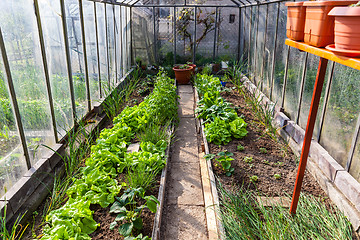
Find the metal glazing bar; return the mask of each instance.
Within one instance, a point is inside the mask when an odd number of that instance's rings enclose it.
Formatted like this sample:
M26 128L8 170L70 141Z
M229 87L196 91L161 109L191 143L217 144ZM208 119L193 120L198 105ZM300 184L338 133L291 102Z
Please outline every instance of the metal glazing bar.
M157 63L157 41L156 28L155 13L155 7L153 7L153 14L152 12L153 20L153 34L154 40L153 38L154 43L153 48L154 46L154 55L155 63Z
M290 46L288 46L287 51L286 63L285 68L284 78L282 94L281 107L281 111L284 112L284 106L285 96L287 81L288 66L290 51Z
M133 9L134 8L130 7L130 40L131 44L130 47L131 61L131 65L135 64L134 63L133 45Z
M232 0L231 0L238 8L240 6L236 1Z
M215 18L215 23L214 36L213 51L213 60L215 60L216 56L216 52L217 36L218 20L218 7L216 7Z
M349 171L352 163L352 161L355 151L356 146L358 141L360 130L360 115L359 113L356 126L354 134L352 140L351 148L349 152L347 161L345 170L348 171Z
M144 5L136 5L131 7L135 7L145 8L160 7L165 7L172 8L177 7L175 8L190 7L194 7L211 8L219 7L232 8L237 8L237 6L231 5L209 5L193 4L189 5L191 4L183 5L185 4L173 4L161 5L151 4L147 5L148 4ZM247 6L250 6L250 3L249 1L246 2L249 2L249 5L245 5ZM94 0L90 0L92 1Z
M109 4L115 5L126 6L130 6L130 5L120 2L114 2L110 0L88 0L91 1L100 3Z
M94 2L94 12L95 24L96 42L97 56L98 74L99 88L100 98L102 98L103 94L102 92L101 77L100 57L99 44L98 28L97 17L96 2Z
M4 66L7 77L8 86L10 94L10 97L13 105L15 117L20 137L27 167L27 169L31 169L31 165L30 158L27 146L26 139L23 127L20 113L17 100L12 77L8 59L7 55L4 41L1 28L0 26L0 47Z
M331 84L333 77L335 66L335 62L333 62L331 61L330 73L328 77L327 85L326 86L324 99L322 111L320 118L319 124L319 128L317 138L317 142L320 142L321 134L324 121L325 114L327 109L327 105L330 94Z
M114 39L114 52L115 68L115 81L116 83L118 79L118 75L117 68L118 68L117 61L117 47L116 34L117 30L116 32L117 27L115 11L115 7L114 5L112 6L113 10L113 23Z
M266 51L267 32L268 16L268 11L269 5L267 5L266 12L265 21L265 25L264 40L263 55L262 59L263 57L263 63L261 69L260 78L264 81L263 77L265 76L263 76L265 65L265 61L266 61L265 57Z
M129 69L128 57L127 57L129 53L128 52L128 22L127 11L127 7L125 7L125 21L126 25L124 26L126 26L125 35L125 41L126 53L125 57L126 55L126 73Z
M57 142L59 141L58 136L56 123L54 107L53 99L52 94L50 80L50 76L47 61L47 57L46 53L44 40L40 13L39 9L38 0L34 0L35 15L36 15L38 31L41 50L43 66L44 70L46 87L49 101L49 103L51 118L53 129L55 140Z
M296 124L299 124L299 119L301 110L302 102L303 93L306 79L307 66L308 58L309 53L307 51L305 57L304 61L302 77L300 88L299 95L298 104L298 108L296 118Z
M173 7L173 35L174 35L173 39L174 39L173 49L174 55L173 53L174 57L173 55L174 60L174 64L176 64L176 7Z
M106 53L107 65L107 69L108 85L108 90L112 89L111 88L110 71L109 54L109 44L108 31L107 14L107 8L106 3L104 3L105 13L105 31L106 47Z
M243 24L243 35L242 33L243 41L243 51L247 50L245 48L245 41L246 27L245 29L246 23L247 10L248 9L244 8L244 20L242 26ZM245 54L244 52L242 55L242 58L244 58Z
M65 50L67 65L68 75L70 92L72 108L73 117L74 121L74 126L76 123L76 109L75 98L73 82L72 75L71 61L70 56L70 52L68 39L67 28L66 16L65 11L65 7L64 0L60 0L61 8L61 15L63 28L64 42L65 46Z
M275 30L274 41L273 53L272 62L271 80L270 87L270 100L273 100L272 96L273 90L275 71L275 61L276 57L277 43L277 38L278 30L279 20L280 6L280 2L278 2L277 14Z
M196 55L197 39L197 7L195 7L194 10L194 28L193 45L193 63L195 64L196 59Z
M80 18L81 28L82 38L83 52L85 68L85 81L86 89L87 103L88 111L91 111L91 99L90 90L89 77L88 64L87 53L86 42L85 29L83 11L83 7L82 0L79 0L79 6Z
M239 6L239 13L238 28L238 47L237 60L240 61L241 47L241 9Z

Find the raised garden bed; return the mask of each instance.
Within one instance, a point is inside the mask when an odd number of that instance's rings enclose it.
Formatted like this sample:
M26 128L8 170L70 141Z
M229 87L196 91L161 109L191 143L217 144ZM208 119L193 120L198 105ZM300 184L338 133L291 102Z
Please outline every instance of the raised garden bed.
M32 231L28 233L26 238L34 237L46 239L61 234L66 237L71 231L65 223L61 233L54 227L55 221L51 222L52 214L60 213L60 217L64 214L65 220L70 217L63 212L66 208L66 204L73 204L72 200L90 202L89 210L93 212L88 217L87 223L81 221L77 233L85 239L125 239L133 239L129 236L140 237L136 239L147 239L152 236L157 202L156 197L159 192L159 186L161 175L161 169L165 167L168 151L164 149L169 147L170 142L161 140L154 142L152 140L164 138L169 140L169 127L176 118L177 111L176 106L176 92L174 86L168 78L160 73L155 84L155 89L152 94L143 101L145 96L152 92L153 86L143 86L149 84L146 79L137 87L133 91L125 103L126 107L122 113L114 119L114 123L109 121L97 140L97 144L93 146L90 153L85 154L80 164L82 167L72 180L61 204L59 209L49 215L46 202L34 214ZM101 176L93 180L110 178L104 193L105 199L95 188L98 184L94 182L89 190L84 184L88 184L89 178L97 170ZM123 152L120 142L123 138L127 143L136 142L141 146L139 151ZM120 216L123 209L120 204L125 204L126 213L130 213L131 209L138 208L140 215L131 220ZM144 185L143 181L150 178L153 180L143 190L135 187ZM150 175L141 175L144 171L138 170L143 166L147 169L145 172L151 171ZM113 155L106 157L96 156L105 153ZM48 215L45 220L40 218L46 211ZM91 191L96 191L93 197L87 195ZM169 98L166 102L163 98L164 94ZM116 177L112 167L118 172ZM84 229L81 224L88 225ZM137 204L130 204L135 200ZM159 131L164 134L159 136ZM134 193L138 197L132 197ZM157 114L159 111L164 114ZM122 227L122 234L119 232Z
M206 136L205 147L209 149L205 158L211 162L216 179L216 187L218 191L220 210L217 214L220 218L220 230L223 234L222 239L267 239L272 236L276 236L280 239L289 239L297 236L296 239L313 239L314 236L326 239L332 239L336 236L340 239L351 239L352 232L350 223L334 206L313 177L307 172L305 176L302 190L304 194L296 218L291 218L288 207L290 203L297 171L298 158L293 153L286 143L280 139L276 133L279 129L275 129L271 124L271 116L269 108L265 112L261 105L261 99L253 96L246 90L240 81L235 81L238 85L228 84L226 89L221 87L220 80L213 77L199 75L195 83L200 99L198 103L198 117L202 118L204 132ZM315 219L308 218L307 222L301 223L305 214L317 216ZM280 227L266 230L271 225L280 225ZM239 124L239 117L245 121L244 125ZM352 239L357 239L354 233ZM279 231L285 231L281 235ZM221 92L218 96L216 92ZM283 238L279 236L288 236Z

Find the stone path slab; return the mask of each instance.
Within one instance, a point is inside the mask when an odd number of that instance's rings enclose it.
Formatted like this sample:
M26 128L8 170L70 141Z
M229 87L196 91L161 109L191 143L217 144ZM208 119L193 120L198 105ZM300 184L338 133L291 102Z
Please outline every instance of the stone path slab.
M166 225L166 231L163 232L163 239L170 240L208 240L206 227L204 223L206 222L205 216L204 207L200 206L173 205L167 205L164 210L167 214L163 221Z
M203 187L200 168L198 142L194 112L194 94L192 86L188 85L179 85L178 89L179 95L179 110L178 112L180 120L178 128L175 134L175 141L172 146L171 155L169 162L169 169L167 183L166 199L163 211L164 211L161 228L160 239L167 240L208 240L208 234Z
M196 163L172 163L171 168L171 172L169 178L168 192L169 190L172 193L168 195L168 204L190 205L197 206L204 206L204 200L202 194L202 184L200 174L200 166Z

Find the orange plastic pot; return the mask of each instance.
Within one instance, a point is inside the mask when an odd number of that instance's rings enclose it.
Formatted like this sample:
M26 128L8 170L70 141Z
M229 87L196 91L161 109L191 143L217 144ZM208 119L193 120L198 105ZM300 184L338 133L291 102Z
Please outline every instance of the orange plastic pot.
M335 17L335 26L334 30L335 34L335 41L334 39L336 49L339 50L343 49L346 50L351 50L360 51L360 7L336 7L330 11L329 16Z
M191 78L193 74L193 68L192 66L188 66L190 67L186 69L181 69L177 66L176 65L173 69L175 73L175 78L179 85L180 84L187 84L189 83Z
M328 14L334 7L339 6L347 6L351 4L358 2L356 1L308 1L303 4L306 8L306 15L304 33L304 42L317 47L324 47L330 44L334 43L334 16L328 16Z
M288 7L287 10L287 37L293 40L298 41L303 41L304 39L305 16L306 12L306 7L303 6L303 2L289 2L284 5Z

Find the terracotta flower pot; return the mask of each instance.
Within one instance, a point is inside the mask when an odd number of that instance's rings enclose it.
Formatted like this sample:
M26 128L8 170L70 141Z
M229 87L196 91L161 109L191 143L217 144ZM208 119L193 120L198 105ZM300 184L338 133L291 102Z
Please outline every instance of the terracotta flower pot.
M192 71L194 76L195 74L196 65L194 64L187 64L192 67L193 67L193 70Z
M329 16L335 17L335 48L339 50L347 50L360 51L360 7L336 7L330 11Z
M287 10L287 37L293 40L298 41L303 41L304 39L305 16L306 12L306 7L303 6L303 2L289 2L284 5L288 7Z
M304 33L304 42L317 47L324 47L334 42L334 16L328 16L328 14L332 9L333 7L340 6L347 6L351 4L358 2L356 1L307 1L309 2L304 2L303 6L306 6L306 15Z
M174 66L173 69L175 73L175 78L179 85L180 84L187 84L189 83L193 73L193 68L192 66L188 66L190 67L186 69L180 69L179 66Z

